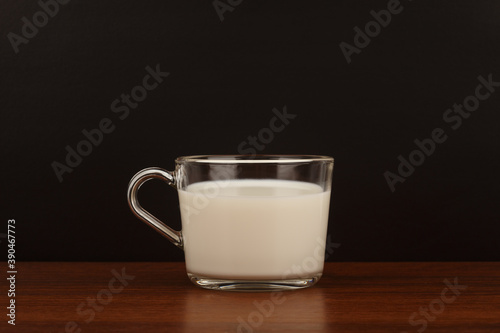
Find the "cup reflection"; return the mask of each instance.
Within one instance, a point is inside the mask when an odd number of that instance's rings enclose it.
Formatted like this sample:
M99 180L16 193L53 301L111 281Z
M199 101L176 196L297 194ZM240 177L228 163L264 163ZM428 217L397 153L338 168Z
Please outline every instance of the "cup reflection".
M184 320L182 332L206 332L211 331L247 333L261 331L272 331L276 329L293 331L300 327L301 331L329 332L327 325L325 297L323 288L313 287L301 290L253 293L210 291L197 288L189 288L186 292L186 296L183 300L183 304L179 304L183 309Z

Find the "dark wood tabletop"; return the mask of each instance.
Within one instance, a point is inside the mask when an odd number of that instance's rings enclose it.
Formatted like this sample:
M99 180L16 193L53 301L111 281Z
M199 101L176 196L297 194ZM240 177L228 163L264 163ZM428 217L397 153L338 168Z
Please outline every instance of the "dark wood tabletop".
M500 332L500 263L327 263L322 279L313 287L296 291L248 293L205 290L191 284L187 277L183 263L117 262L94 263L60 262L18 262L15 286L15 326L8 324L4 313L0 332L242 332L425 332ZM1 306L6 311L7 299Z

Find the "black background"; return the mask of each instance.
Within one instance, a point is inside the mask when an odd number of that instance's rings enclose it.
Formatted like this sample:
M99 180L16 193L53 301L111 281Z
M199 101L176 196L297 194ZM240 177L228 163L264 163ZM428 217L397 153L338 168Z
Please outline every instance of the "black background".
M125 202L128 180L143 167L159 166L172 170L176 156L198 154L237 154L239 144L268 125L276 107L298 116L264 148L263 153L332 155L335 159L332 204L329 227L330 238L341 245L329 259L334 261L363 260L500 260L500 173L500 90L494 93L455 131L441 119L445 110L474 92L479 74L500 81L500 5L497 1L402 1L403 10L348 64L339 46L342 41L353 44L354 26L362 27L372 19L369 11L386 9L388 1L243 1L220 20L210 1L70 1L26 44L21 44L16 55L7 36L10 31L20 35L23 15L31 19L40 8L36 1L7 0L0 2L1 192L2 233L6 232L9 217L17 220L16 248L19 260L183 260L182 252L133 216ZM392 193L383 175L385 171L397 172L398 154L407 157L415 147L413 140L427 138L437 126L444 129L449 138ZM116 127L72 173L65 174L60 184L50 164L54 161L64 163L67 144L74 148L83 137L82 130L96 128L102 118L110 118ZM124 121L110 110L111 102L142 82L147 65L171 73ZM145 207L172 226L180 228L177 196L173 190L159 181L145 184L140 197Z

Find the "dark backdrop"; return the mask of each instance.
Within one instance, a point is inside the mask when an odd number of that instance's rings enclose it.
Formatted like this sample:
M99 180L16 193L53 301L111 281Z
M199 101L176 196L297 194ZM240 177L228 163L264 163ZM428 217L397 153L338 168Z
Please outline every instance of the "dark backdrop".
M263 148L262 153L332 155L335 159L332 205L328 232L334 242L342 244L328 260L500 260L500 175L500 91L493 92L478 105L474 112L458 126L458 120L442 119L447 110L475 93L479 75L500 82L500 4L496 1L456 1L402 0L398 8L392 1L234 1L221 20L211 1L72 1L47 8L54 16L35 14L42 9L37 1L5 0L0 2L1 102L1 232L6 233L7 219L16 219L18 260L183 260L182 252L133 216L126 203L127 181L142 167L159 166L172 170L176 156L196 154L236 154L240 144L269 125L275 108L297 116ZM448 140L435 146L435 151L392 191L383 173L398 173L399 155L406 159L417 148L413 140L429 138L434 128L441 128ZM177 196L173 190L161 182L146 183L140 196L145 207L175 227L180 227ZM66 145L75 149L80 141L106 117L114 127L70 173L63 173L61 183L51 165L55 162L66 164ZM113 101L142 83L149 65L154 70L158 64L160 71L169 73L126 117L126 111L112 112ZM386 27L370 26L371 42L359 36L349 64L340 46L343 41L355 47L355 26L361 29L388 5L395 11ZM36 34L27 27L22 41L23 17L33 24L33 15L40 26Z

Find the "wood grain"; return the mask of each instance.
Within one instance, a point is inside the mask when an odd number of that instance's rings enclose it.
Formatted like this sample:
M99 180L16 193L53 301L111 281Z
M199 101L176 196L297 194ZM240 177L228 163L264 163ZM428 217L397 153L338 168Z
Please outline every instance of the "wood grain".
M0 332L242 332L419 332L500 332L500 263L327 263L323 277L316 286L308 289L278 293L241 293L204 290L191 284L187 278L183 263L154 263L120 262L90 263L27 262L19 263L16 285L16 327L8 325L5 318L0 325ZM120 291L121 284L111 271L121 273L123 268L130 277L126 286ZM458 295L446 290L445 278L452 284L467 285L466 289L457 290ZM94 299L99 295L104 306L97 303L95 311L87 305L87 299ZM421 308L428 308L431 303L435 306L435 313L428 309L429 319L418 313ZM414 312L416 324L410 326L409 319ZM446 302L440 301L443 290Z

